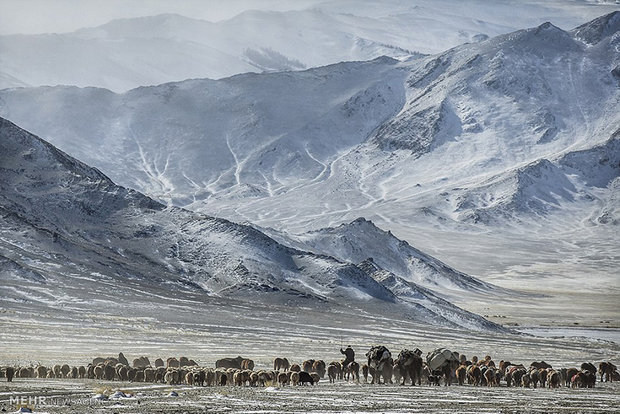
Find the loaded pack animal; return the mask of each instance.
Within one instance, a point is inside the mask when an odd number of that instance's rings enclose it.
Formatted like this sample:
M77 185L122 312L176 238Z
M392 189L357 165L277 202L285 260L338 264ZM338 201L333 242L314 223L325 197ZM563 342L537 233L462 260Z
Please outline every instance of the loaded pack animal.
M447 386L451 385L453 373L460 365L458 354L444 348L439 348L427 354L426 361L427 365L430 367L431 371L440 371L441 375L444 379L444 385Z
M390 351L384 346L373 346L366 354L369 370L373 368L376 374L372 377L371 385L375 383L381 384L381 378L383 378L383 383L391 382L392 370L393 362Z
M401 385L404 385L409 377L412 387L417 381L417 385L421 385L423 362L421 355L423 353L417 348L413 351L405 349L400 352L396 360L395 365L398 367L402 381Z

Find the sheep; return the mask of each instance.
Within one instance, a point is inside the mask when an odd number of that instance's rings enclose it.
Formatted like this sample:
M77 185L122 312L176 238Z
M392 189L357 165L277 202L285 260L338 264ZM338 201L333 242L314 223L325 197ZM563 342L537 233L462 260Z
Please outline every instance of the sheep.
M28 367L22 367L17 370L17 377L22 378L30 378L32 377L31 372Z
M318 360L313 363L312 366L311 370L312 372L316 372L319 376L320 378L324 378L326 371L326 365L324 361L322 360Z
M215 373L213 370L210 369L206 371L206 375L205 382L207 386L213 386L215 383L216 374Z
M127 381L128 379L128 370L127 366L120 364L118 365L116 369L116 373L118 377L121 381Z
M115 365L113 365L107 364L103 366L104 374L105 379L111 381L115 379L116 374Z
M185 374L185 383L188 385L194 385L194 376L192 372L190 371Z
M467 369L466 365L460 365L455 372L458 382L459 385L464 385L464 383L467 377Z
M144 382L144 371L139 369L137 369L136 371L135 369L134 382Z
M7 379L7 382L12 382L15 374L15 369L12 367L6 367L4 371Z
M238 372L236 372L233 376L233 384L236 386L240 386L244 385L243 377L243 373L240 371Z
M149 367L144 369L144 381L147 382L155 382L155 369Z
M292 371L290 379L291 384L294 385L298 385L300 380L300 372L294 371Z
M60 371L62 375L63 378L67 378L69 373L70 373L71 369L69 365L65 364L61 366Z
M95 366L89 363L86 369L86 377L89 379L94 379L95 377L95 375L94 370Z
M132 382L135 381L135 378L137 370L134 368L128 368L127 371L127 377L128 381Z
M102 364L101 364L94 366L94 377L99 380L104 378L103 377L104 369ZM54 368L54 372L56 367L56 365Z
M290 364L287 358L279 358L279 357L274 359L274 371L278 371L282 368L285 372L290 368Z
M334 383L338 375L337 371L337 367L334 365L329 365L327 369L327 372L329 380L330 383Z
M253 360L249 359L244 359L241 361L241 365L240 368L242 369L253 370L255 365Z
M164 377L166 384L171 385L176 383L174 376L174 372L176 371L168 370L170 371L167 371Z
M304 371L308 373L312 371L312 367L315 361L314 359L309 359L311 360L307 360L302 363L302 371Z
M299 373L299 379L298 383L303 385L304 384L309 383L312 385L314 385L314 380L311 375L308 372L302 371L300 372Z
M337 379L343 379L343 373L342 364L338 361L333 361L328 365L333 366L337 369L336 370Z
M204 386L205 381L206 377L206 374L204 370L199 370L193 373L193 384L197 386Z
M46 378L47 376L48 371L46 367L39 365L36 369L36 377L39 378Z
M169 368L179 368L179 362L176 358L172 357L171 357L167 359L166 363L166 367Z

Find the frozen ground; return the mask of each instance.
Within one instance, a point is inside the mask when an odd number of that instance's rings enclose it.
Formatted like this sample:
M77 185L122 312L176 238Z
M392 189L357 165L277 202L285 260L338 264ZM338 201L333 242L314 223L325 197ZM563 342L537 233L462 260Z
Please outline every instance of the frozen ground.
M365 314L326 313L319 309L300 309L294 313L284 313L282 308L254 306L244 308L233 304L209 303L195 304L162 299L152 307L117 306L113 308L95 310L89 314L58 310L51 315L25 309L4 311L0 316L3 347L0 351L0 365L68 363L72 365L85 364L95 356L115 355L122 350L129 360L145 354L153 361L157 357L186 355L204 366L212 367L217 358L239 355L255 359L257 369L268 369L274 356L282 356L298 363L309 358L320 358L329 361L339 359L340 344L351 345L356 349L359 359L372 344L384 344L395 353L404 348L418 347L426 352L441 346L460 351L469 357L491 355L495 361L505 360L528 365L533 361L545 360L557 368L579 366L582 362L619 361L620 355L619 330L582 330L566 328L562 330L525 329L550 338L519 334L489 334L446 329ZM271 412L446 412L450 413L547 412L613 412L620 402L620 385L600 382L594 390L490 388L458 387L407 387L323 382L316 387L250 388L222 387L208 388L93 381L95 380L17 379L11 384L0 382L0 407L12 411L7 402L11 396L48 396L50 405L42 406L38 412L60 413L99 412L155 413L178 412ZM106 390L110 394L118 389L136 394L138 398L104 402L93 402L89 397ZM171 390L178 392L178 397L169 397Z
M173 412L194 413L217 412L255 413L331 412L336 413L372 412L391 413L507 413L605 413L614 412L620 403L620 383L603 383L594 389L551 389L492 388L467 386L437 387L425 386L417 387L389 385L385 386L339 382L335 384L321 383L314 387L255 388L237 387L220 387L198 388L194 387L138 384L84 380L42 380L18 379L12 384L1 383L0 392L0 407L10 412L15 408L8 403L11 396L46 396L46 405L37 406L35 412L62 413L169 413ZM100 402L89 399L96 393L105 389L114 390L118 389L136 394L134 398ZM178 397L169 397L170 391L177 391Z

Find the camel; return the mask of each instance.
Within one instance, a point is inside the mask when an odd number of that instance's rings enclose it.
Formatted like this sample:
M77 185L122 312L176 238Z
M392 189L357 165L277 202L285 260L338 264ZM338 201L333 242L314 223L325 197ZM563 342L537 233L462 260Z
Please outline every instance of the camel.
M427 354L426 361L432 371L440 371L442 376L444 377L444 386L448 386L451 385L452 379L452 373L460 366L459 355L444 348L439 348ZM477 360L477 356L473 358Z
M369 369L373 368L376 371L377 375L372 378L371 384L377 383L381 384L381 377L383 377L383 382L386 383L391 381L391 374L393 361L389 350L383 346L373 346L366 354Z
M241 369L241 363L245 358L239 356L235 358L224 358L216 361L215 366L217 368L232 368Z
M406 384L407 376L411 381L411 386L415 385L416 382L421 385L423 362L420 354L415 351L404 349L399 353L395 364L399 369L402 380L401 386Z

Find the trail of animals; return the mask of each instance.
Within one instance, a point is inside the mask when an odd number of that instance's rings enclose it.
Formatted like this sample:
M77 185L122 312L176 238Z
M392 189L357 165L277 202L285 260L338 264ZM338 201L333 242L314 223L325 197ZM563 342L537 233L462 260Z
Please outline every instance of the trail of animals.
M535 388L539 387L558 388L562 386L573 388L595 388L598 373L600 382L620 381L620 375L615 364L609 361L600 362L597 367L589 362L582 363L580 367L554 367L543 361L533 362L528 366L503 360L496 363L489 355L479 359L476 355L469 359L464 355L444 348L440 348L428 353L424 359L422 350L402 349L395 359L386 346L372 346L365 356L363 365L354 360L354 352L350 347L341 352L347 358L329 362L311 359L298 363L290 363L288 359L278 357L273 360L273 369L255 370L254 360L241 357L217 359L214 368L201 366L193 360L186 357L157 358L152 365L147 356L136 358L130 364L122 352L116 357L98 357L86 366L55 365L51 367L41 366L3 367L0 371L0 377L11 383L14 378L40 378L89 379L138 383L154 383L203 387L228 386L246 386L251 387L315 385L326 380L333 384L339 381L376 384L425 385L448 386L452 384L493 387L516 387Z

